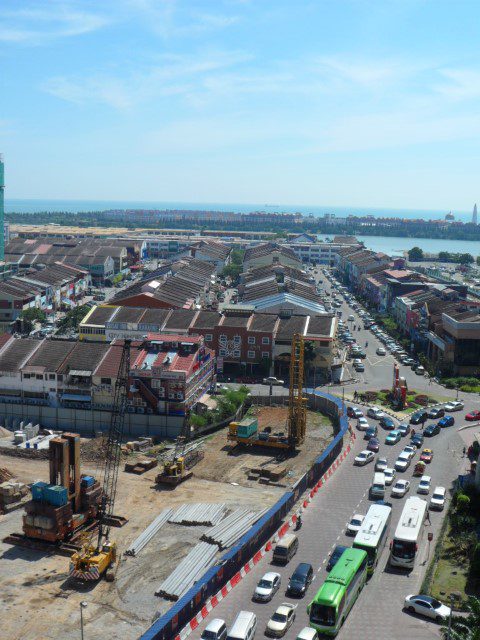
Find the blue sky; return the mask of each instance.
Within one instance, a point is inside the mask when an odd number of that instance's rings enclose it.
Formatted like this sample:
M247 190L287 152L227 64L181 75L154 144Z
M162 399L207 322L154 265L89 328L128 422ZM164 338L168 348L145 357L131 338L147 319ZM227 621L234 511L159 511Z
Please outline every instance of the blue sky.
M5 155L8 198L63 198L319 204L469 211L480 196L480 3L475 0L122 0L34 1L2 0L0 7L0 149Z

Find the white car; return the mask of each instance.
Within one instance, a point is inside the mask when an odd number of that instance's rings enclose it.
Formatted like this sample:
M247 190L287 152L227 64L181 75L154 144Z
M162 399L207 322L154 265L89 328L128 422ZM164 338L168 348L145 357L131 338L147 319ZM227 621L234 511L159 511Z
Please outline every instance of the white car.
M392 497L402 497L409 491L410 487L410 482L407 480L400 479L402 480L398 480L392 488L391 493Z
M385 413L379 408L374 406L375 407L370 407L367 412L367 416L378 420L384 417L385 417Z
M450 608L434 598L429 596L420 594L421 595L408 595L405 599L404 608L411 613L416 613L435 620L440 623L444 622L449 619L451 612Z
M451 401L444 405L443 409L444 408L446 412L450 412L459 411L463 409L464 407L464 403L460 401Z
M396 476L396 472L395 469L391 468L387 468L383 471L385 478L385 483L387 486L392 485L393 481L394 481Z
M426 475L423 475L420 479L419 485L417 489L417 493L424 494L428 494L430 490L431 481L431 477Z
M400 471L406 471L406 469L410 466L411 460L410 456L408 453L402 452L398 457L395 463L395 470Z
M317 631L311 627L304 627L298 634L296 637L296 640L319 640Z
M375 455L373 451L365 450L364 449L361 453L356 456L354 460L354 464L358 466L362 466L365 465L370 462L374 459Z
M253 600L260 602L267 602L271 600L280 587L281 582L281 578L280 574L273 572L267 572L258 583L253 594Z
M289 603L282 603L276 610L266 625L265 635L272 637L283 637L293 623L296 615L295 613L296 605Z
M412 458L415 456L417 449L415 445L406 445L403 450L402 453L406 453Z
M271 376L263 379L263 384L265 384L275 386L282 386L285 384L283 380L279 379L275 377Z
M380 347L376 349L376 354L380 356L385 356L386 354L386 350L384 348Z
M369 423L365 417L360 417L357 422L357 426L358 430L365 431L370 427Z
M432 510L437 510L441 511L444 509L446 497L446 489L441 486L437 486L434 490L431 498L429 508Z
M365 516L360 514L355 514L347 525L346 530L346 535L355 535L360 529L363 522Z
M387 458L383 457L379 457L376 461L375 466L375 471L378 472L384 472L385 470L388 466L388 462Z

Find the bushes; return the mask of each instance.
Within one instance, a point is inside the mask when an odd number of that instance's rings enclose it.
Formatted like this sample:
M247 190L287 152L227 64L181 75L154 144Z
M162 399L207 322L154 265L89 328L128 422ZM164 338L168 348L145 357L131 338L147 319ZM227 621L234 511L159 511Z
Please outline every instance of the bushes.
M425 406L428 404L429 398L427 395L421 394L419 395L418 395L414 398L414 402L420 405Z
M480 543L477 543L473 551L470 568L472 577L476 579L480 579Z
M217 404L217 408L212 411L208 411L205 415L191 414L190 419L190 423L193 427L200 428L209 425L218 423L226 419L235 414L238 409L243 405L249 393L249 388L242 386L237 390L226 390L218 397Z

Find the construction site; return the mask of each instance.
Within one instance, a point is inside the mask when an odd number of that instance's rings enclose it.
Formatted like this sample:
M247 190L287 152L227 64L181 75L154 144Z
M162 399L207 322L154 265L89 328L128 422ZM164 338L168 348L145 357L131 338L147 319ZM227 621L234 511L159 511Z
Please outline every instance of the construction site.
M243 418L198 441L188 441L186 434L165 449L122 442L122 419L128 384L128 341L122 378L116 390L115 408L108 437L87 442L90 454L98 447L98 455L83 455L87 444L76 434L63 433L51 439L47 458L4 456L0 437L0 467L19 493L15 508L6 508L0 518L0 571L3 577L1 597L4 638L29 640L79 637L81 603L86 638L138 638L157 616L162 614L238 539L306 470L334 437L331 419L307 408L302 393L302 344L292 364L290 394L263 406L254 403ZM18 487L28 486L28 493Z

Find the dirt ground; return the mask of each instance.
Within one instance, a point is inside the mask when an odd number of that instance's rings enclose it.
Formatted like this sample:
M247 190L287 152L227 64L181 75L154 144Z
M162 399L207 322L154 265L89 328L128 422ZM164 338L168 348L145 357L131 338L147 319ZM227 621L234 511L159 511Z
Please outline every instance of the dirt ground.
M221 430L205 442L205 458L194 469L194 477L174 490L157 488L154 481L158 468L139 476L120 472L115 512L130 519L123 528L112 530L121 555L115 583L100 582L88 588L75 589L68 579L68 558L53 554L33 551L3 543L3 538L13 532L21 532L23 510L18 510L0 517L0 558L2 627L1 638L12 640L75 640L79 637L80 615L80 602L85 601L84 619L85 637L91 640L135 640L148 627L156 616L168 610L172 603L154 596L155 590L177 565L207 528L167 524L136 558L123 556L123 552L162 509L192 502L222 502L231 508L242 506L260 510L272 505L284 492L284 488L247 480L247 470L252 466L280 464L269 452L236 451L234 456L228 454L231 446L227 440L227 430ZM306 442L300 454L283 462L291 470L284 482L290 486L322 450L333 434L330 420L309 412ZM0 455L0 468L7 468L18 480L28 483L38 480L48 480L48 462ZM259 421L262 428L270 424L278 430L285 424L286 412L285 408L265 407L260 410ZM83 463L82 472L97 473L97 461Z
M205 458L194 468L194 475L199 478L220 482L235 482L246 487L252 487L259 486L257 481L248 480L248 473L250 469L259 467L273 469L280 467L286 467L288 471L286 480L283 484L290 485L302 475L333 437L333 428L330 420L317 412L308 411L305 443L294 457L285 457L281 450L275 449L244 447L234 447L232 442L227 439L228 429L223 429L211 437L205 450ZM253 407L249 414L258 418L259 428L272 427L272 431L285 430L288 411L286 407Z

